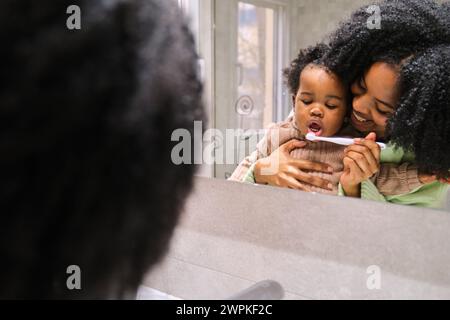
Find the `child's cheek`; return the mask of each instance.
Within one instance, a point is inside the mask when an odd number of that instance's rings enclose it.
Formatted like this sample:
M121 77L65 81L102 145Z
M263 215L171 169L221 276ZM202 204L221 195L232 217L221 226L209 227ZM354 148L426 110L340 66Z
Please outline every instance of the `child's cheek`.
M305 108L301 108L299 105L301 104L297 104L297 107L295 111L295 120L297 127L303 132L301 133L305 133L304 131L306 127L306 120L307 118L305 114Z
M335 112L334 114L330 114L330 116L324 124L326 127L324 134L327 136L334 136L338 134L338 133L341 129L343 125L344 119L340 112Z

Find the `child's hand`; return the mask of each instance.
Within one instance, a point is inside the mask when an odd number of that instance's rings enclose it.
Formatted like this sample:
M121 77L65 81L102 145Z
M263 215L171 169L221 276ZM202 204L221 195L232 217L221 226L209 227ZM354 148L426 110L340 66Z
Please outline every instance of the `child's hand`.
M340 178L340 182L347 196L356 197L360 197L360 184L370 178L379 171L380 165L380 156L381 150L379 146L376 142L376 133L371 133L364 139L355 139L355 144L346 148L343 162L344 166L344 172Z

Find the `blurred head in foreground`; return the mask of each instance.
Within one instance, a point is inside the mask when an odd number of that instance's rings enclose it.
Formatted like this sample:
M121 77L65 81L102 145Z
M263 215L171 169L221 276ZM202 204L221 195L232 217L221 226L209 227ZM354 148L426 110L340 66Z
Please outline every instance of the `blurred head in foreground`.
M204 121L204 115L201 103L201 86L197 73L194 41L175 2L163 0L89 1L60 1L2 0L0 4L0 39L3 44L0 49L0 206L0 298L122 298L134 295L146 272L164 255L186 197L190 191L195 167L191 165L174 165L171 159L172 131L182 128L194 133L194 121ZM65 10L75 3L81 8L81 30L68 30L66 23L70 15ZM81 290L69 290L67 267L77 265L81 271Z

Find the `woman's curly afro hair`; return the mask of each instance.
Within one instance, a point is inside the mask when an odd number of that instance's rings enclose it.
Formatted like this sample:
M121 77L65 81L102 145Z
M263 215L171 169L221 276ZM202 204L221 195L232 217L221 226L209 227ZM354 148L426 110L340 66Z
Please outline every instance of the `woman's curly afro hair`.
M388 126L392 141L398 145L414 152L416 156L416 160L422 171L444 177L449 176L450 162L450 45L438 45L416 55L402 67L401 74L400 86L403 93L395 113Z
M399 146L415 153L417 163L421 171L447 177L450 166L449 158L450 100L449 70L450 61L448 46L450 42L449 3L441 5L429 0L392 0L379 3L381 14L381 29L369 29L366 24L371 14L366 11L367 7L360 8L330 36L330 50L324 59L326 66L351 83L358 79L374 62L385 62L395 66L400 66L400 100L397 111L389 121L387 129L388 138Z
M335 32L330 35L329 42L331 48L324 60L326 65L350 84L363 74L374 62L383 61L397 65L404 59L417 52L439 44L450 43L450 29L448 24L449 16L444 14L443 6L431 0L388 0L375 4L380 8L381 18L381 29L370 29L367 24L372 14L366 10L370 6L365 6L355 11L349 19L343 22Z
M75 1L71 0L1 0L0 8L0 154L0 298L133 298L144 276L166 251L185 199L190 190L195 167L191 165L175 165L170 158L175 143L171 139L173 131L180 128L188 130L193 138L194 121L204 121L204 113L201 102L202 87L198 77L194 40L177 6L172 1L150 0ZM66 9L75 3L81 7L81 30L68 30ZM68 290L66 268L75 264L81 268L81 290Z

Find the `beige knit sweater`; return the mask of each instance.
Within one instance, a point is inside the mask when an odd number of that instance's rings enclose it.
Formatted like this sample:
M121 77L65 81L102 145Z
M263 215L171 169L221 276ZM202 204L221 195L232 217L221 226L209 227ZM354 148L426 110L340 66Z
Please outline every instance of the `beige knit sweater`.
M334 170L333 174L314 172L309 172L311 175L320 177L330 181L333 187L332 191L308 185L300 182L312 191L327 194L338 194L338 189L339 181L343 171L343 167L344 149L347 147L325 142L308 142L306 147L293 150L290 155L294 158L324 163L330 165ZM235 181L242 181L247 172L253 163L260 159L270 156L280 146L293 139L304 140L304 136L295 128L293 116L285 121L272 126L267 132L265 136L258 144L255 151L248 157L244 159L228 180ZM418 176L418 171L416 166L409 164L381 164L380 171L371 179L375 184L381 193L386 196L393 195L406 194L421 186ZM351 128L347 128L341 131L338 135L345 136L357 137L357 133Z

